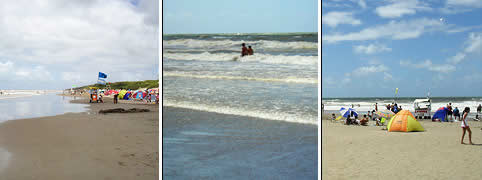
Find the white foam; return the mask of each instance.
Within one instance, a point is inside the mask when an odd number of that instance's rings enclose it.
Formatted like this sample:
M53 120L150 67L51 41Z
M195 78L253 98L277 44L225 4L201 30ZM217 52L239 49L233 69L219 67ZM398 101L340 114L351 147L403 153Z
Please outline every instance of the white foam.
M235 57L240 62L257 62L273 64L286 64L309 65L318 65L318 56L297 56L299 55L293 56L278 55L260 54L256 54L249 56L247 56L240 58L240 55L237 53L216 53L212 54L208 52L205 52L200 54L180 53L163 53L163 58L167 58L173 60L186 60L209 61L233 61Z
M296 83L313 84L317 84L318 80L314 78L298 78L294 77L278 78L259 78L255 77L237 76L232 76L212 75L199 75L182 73L168 72L163 72L163 76L180 77L198 78L207 79L218 79L239 80L259 81L272 82L277 82Z
M315 117L302 117L299 115L277 112L271 112L271 113L253 110L244 110L227 107L222 107L209 105L205 105L195 104L187 102L174 102L163 100L163 106L167 106L174 107L191 109L210 112L243 116L253 117L272 120L277 120L291 122L309 124L317 124L319 118Z
M315 50L318 48L318 44L315 42L296 41L294 42L269 41L268 40L248 41L241 40L239 41L227 40L207 40L185 39L178 39L174 40L163 40L163 47L166 48L185 47L189 48L212 49L220 49L241 50L241 44L244 43L253 47L253 49L275 50L280 49L311 49Z

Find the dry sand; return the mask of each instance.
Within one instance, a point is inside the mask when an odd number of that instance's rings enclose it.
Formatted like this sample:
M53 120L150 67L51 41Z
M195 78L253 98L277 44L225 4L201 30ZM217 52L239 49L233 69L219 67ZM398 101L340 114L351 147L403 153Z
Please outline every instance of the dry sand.
M123 104L113 104L111 99L106 98L106 103L91 105L88 112L80 113L71 113L55 116L30 119L13 120L0 124L0 146L11 154L5 169L0 169L0 179L18 180L39 179L47 179L51 180L70 179L88 180L93 179L111 180L124 179L158 179L159 173L158 169L159 105ZM136 113L110 114L102 115L97 113L100 109L117 108L135 108L151 109L151 112ZM88 103L88 99L76 99L76 103ZM0 159L6 161L6 157Z
M322 120L322 179L329 179L482 179L482 137L481 122L468 121L472 131L472 140L476 145L460 145L461 133L460 122L448 123L432 122L428 120L419 121L426 131L405 133L397 132L387 132L379 126L346 126L341 123ZM468 134L466 134L465 143L468 143ZM323 120L330 116L324 115ZM371 120L369 124L375 124Z

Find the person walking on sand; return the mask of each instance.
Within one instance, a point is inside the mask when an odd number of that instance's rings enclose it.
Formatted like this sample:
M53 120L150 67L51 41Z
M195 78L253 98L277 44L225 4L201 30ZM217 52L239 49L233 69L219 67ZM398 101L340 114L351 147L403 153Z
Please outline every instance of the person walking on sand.
M467 122L467 116L470 111L470 108L469 107L465 107L465 108L463 112L461 123L461 127L463 130L463 132L461 140L461 144L464 144L463 139L464 141L465 132L468 131L469 135L469 144L473 145L472 141L471 140L471 130Z

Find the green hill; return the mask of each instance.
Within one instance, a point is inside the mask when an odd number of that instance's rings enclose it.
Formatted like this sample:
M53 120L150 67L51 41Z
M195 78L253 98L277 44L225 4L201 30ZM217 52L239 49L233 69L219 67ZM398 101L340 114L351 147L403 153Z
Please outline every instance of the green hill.
M144 81L128 81L114 82L110 84L111 89L129 89L133 90L141 88L150 88L148 89L155 88L159 88L159 80L146 80ZM98 84L91 84L93 85L88 85L80 87L74 88L75 89L86 89L89 87L97 87L102 89L106 87L106 85Z

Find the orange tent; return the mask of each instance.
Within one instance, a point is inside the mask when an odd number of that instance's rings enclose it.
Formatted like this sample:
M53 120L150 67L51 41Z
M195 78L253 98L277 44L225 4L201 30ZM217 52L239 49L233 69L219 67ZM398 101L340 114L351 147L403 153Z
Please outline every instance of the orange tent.
M389 132L399 131L400 132L422 131L424 131L424 129L421 125L416 119L410 111L406 110L402 110L390 119L390 121L387 126Z

